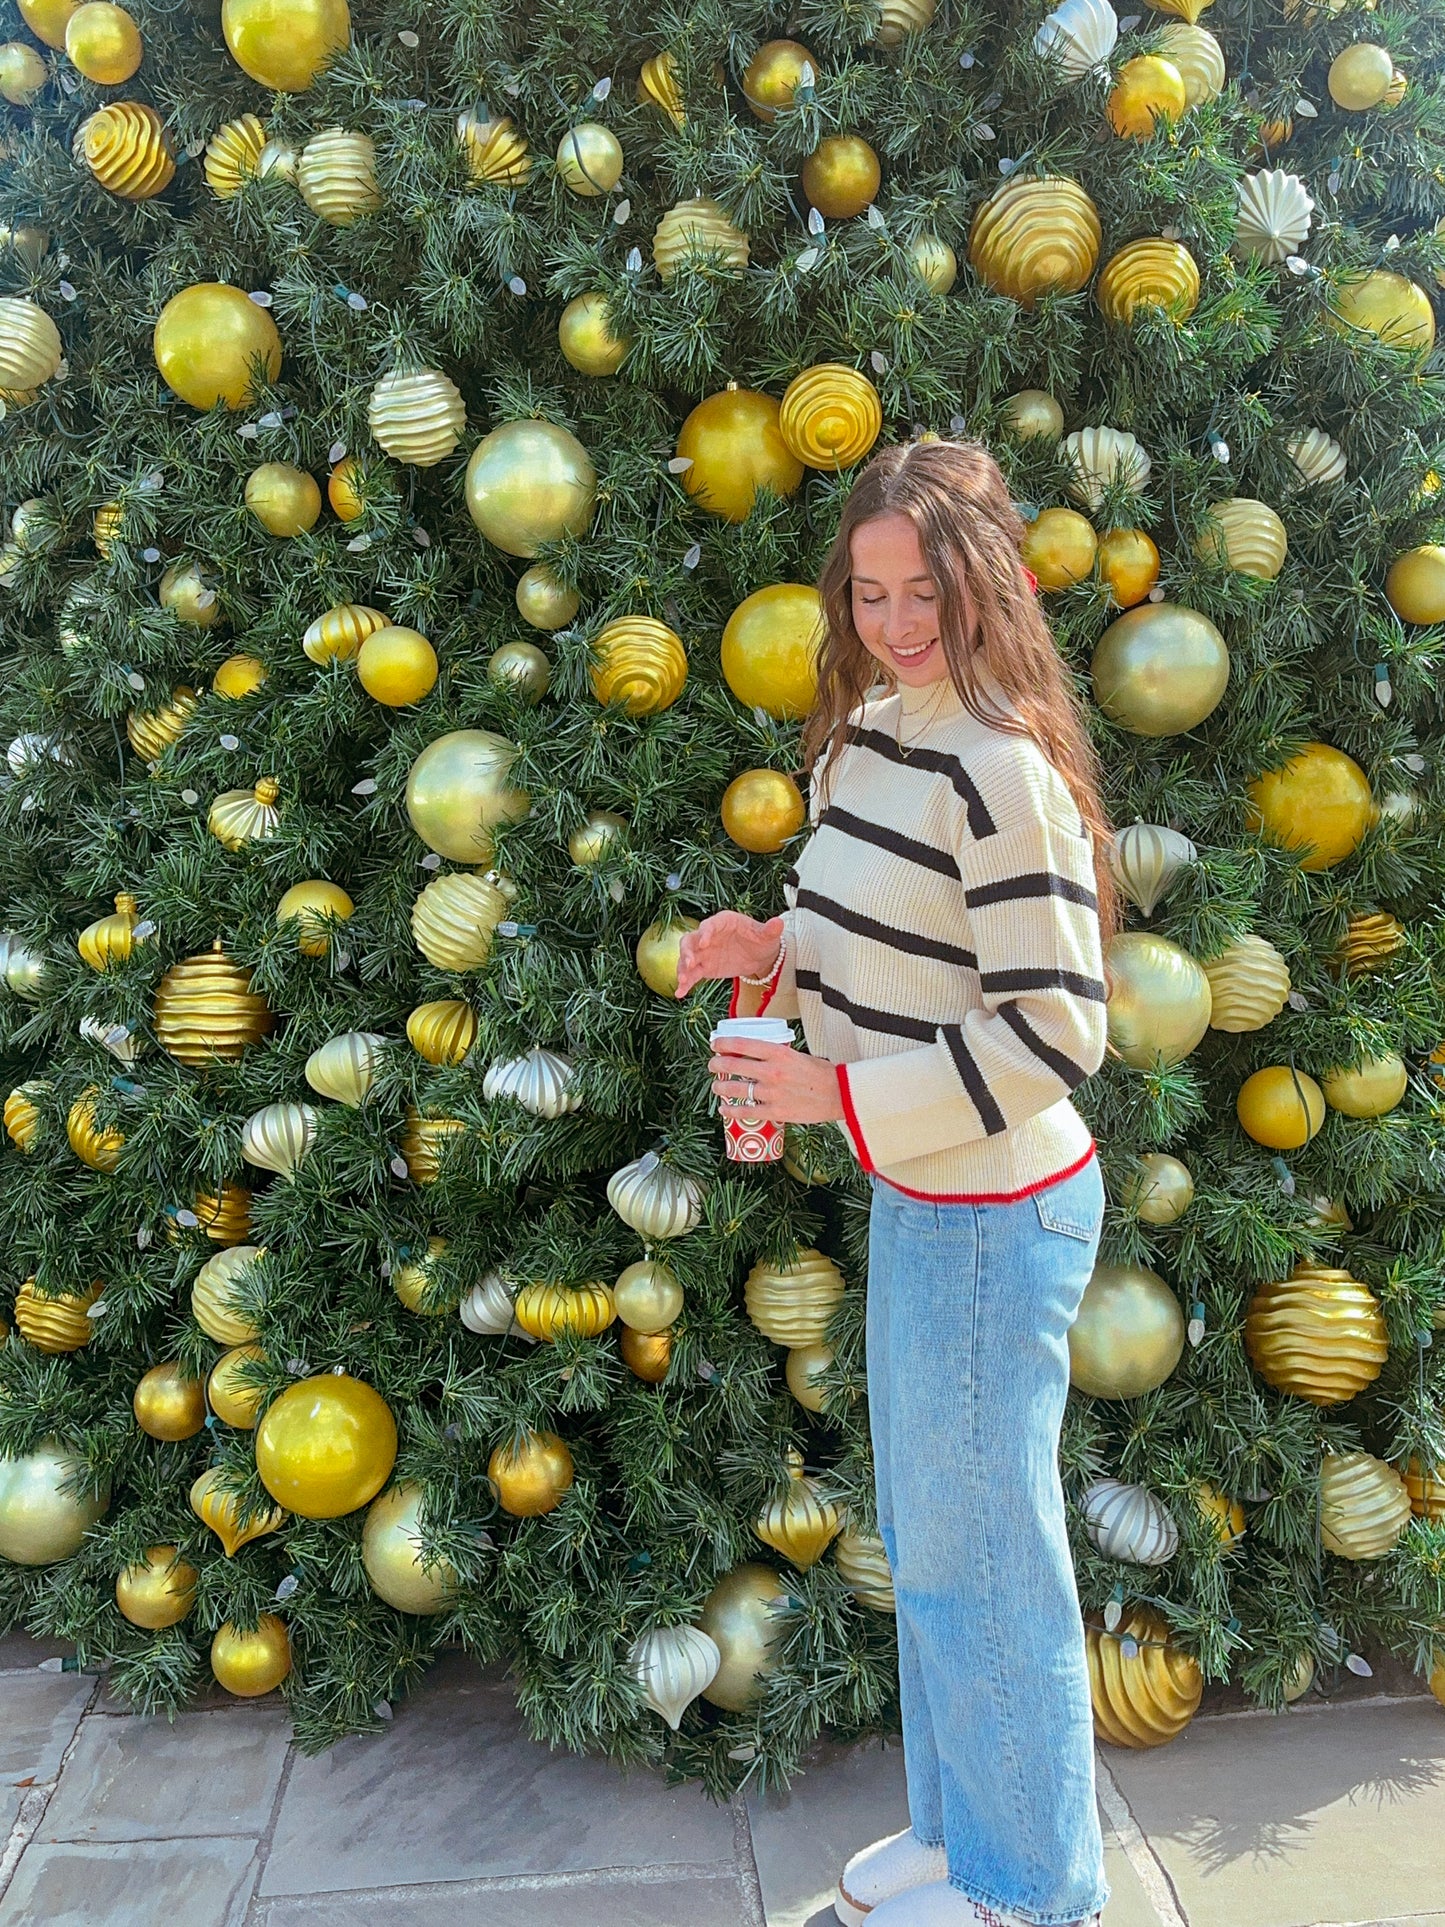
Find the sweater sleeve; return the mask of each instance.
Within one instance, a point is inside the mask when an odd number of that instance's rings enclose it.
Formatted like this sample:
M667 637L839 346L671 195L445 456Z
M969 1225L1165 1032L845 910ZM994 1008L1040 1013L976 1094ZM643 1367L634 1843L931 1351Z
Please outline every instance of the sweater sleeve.
M839 1080L848 1134L865 1169L878 1169L1003 1132L1064 1099L1103 1062L1106 1031L1105 991L1090 837L1061 819L1078 814L1058 793L1032 796L1027 819L962 845L958 854L983 1002L959 1023L939 1026L934 1044L840 1066Z
M797 1021L800 1016L796 978L796 944L794 911L790 908L782 913L783 931L783 947L780 965L775 975L766 986L750 985L734 978L728 1015L732 1017L765 1015Z

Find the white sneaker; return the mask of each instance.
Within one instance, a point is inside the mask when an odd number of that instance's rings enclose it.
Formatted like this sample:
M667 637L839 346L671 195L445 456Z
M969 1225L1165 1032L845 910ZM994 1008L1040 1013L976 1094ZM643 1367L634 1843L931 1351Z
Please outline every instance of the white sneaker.
M910 1829L867 1846L847 1862L833 1907L842 1927L861 1927L876 1908L897 1895L947 1878L947 1862L945 1848L923 1846Z
M1012 1913L1000 1912L969 1898L943 1880L915 1887L908 1891L896 1892L892 1899L881 1902L868 1918L868 1927L1027 1927L1020 1917ZM1095 1915L1077 1923L1075 1927L1098 1927L1099 1916Z

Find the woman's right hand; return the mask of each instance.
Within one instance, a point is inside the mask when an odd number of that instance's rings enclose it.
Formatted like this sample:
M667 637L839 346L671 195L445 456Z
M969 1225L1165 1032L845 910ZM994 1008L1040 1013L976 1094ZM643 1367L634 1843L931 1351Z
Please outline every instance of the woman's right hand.
M783 920L780 916L763 923L734 911L724 911L707 918L696 931L685 934L680 943L677 996L684 998L699 981L764 976L776 962L783 933Z

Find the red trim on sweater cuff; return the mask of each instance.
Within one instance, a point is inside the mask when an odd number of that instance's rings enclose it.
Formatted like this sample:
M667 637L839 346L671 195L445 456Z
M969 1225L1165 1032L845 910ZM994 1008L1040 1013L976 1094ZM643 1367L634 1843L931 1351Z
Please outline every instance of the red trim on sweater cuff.
M1063 1170L1041 1179L1017 1191L1005 1194L933 1194L902 1186L878 1172L880 1181L909 1198L922 1202L949 1204L1007 1204L1021 1201L1077 1174L1084 1169L1095 1155L1096 1147L1091 1141L1090 1149L1073 1164Z
M845 1121L854 1140L856 1154L864 1173L875 1174L875 1166L867 1147L855 1109L847 1075L847 1065L840 1063L835 1067Z

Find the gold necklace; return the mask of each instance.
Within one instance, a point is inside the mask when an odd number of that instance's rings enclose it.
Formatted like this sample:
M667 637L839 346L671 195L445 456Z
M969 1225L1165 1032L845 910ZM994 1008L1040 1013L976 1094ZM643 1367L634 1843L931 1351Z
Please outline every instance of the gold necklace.
M902 740L901 733L903 717L902 694L902 685L899 689L899 707L895 735L895 742L900 752L900 758L906 762L919 745L917 741L905 746ZM923 728L925 732L932 719L932 710L936 708L949 679L943 677L935 686L935 692L931 700L930 710L924 714Z

